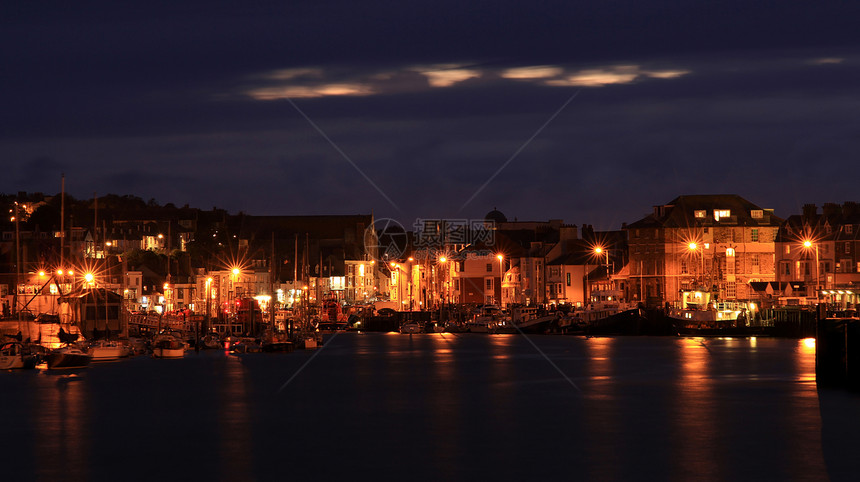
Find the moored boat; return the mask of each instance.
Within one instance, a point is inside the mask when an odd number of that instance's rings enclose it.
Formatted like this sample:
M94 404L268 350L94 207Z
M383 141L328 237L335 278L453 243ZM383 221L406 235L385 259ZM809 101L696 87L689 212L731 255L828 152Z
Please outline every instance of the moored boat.
M131 352L130 347L115 341L98 340L90 343L87 351L92 357L92 361L110 361L129 356Z
M410 322L400 325L400 333L407 334L421 333L423 331L420 324L415 322Z
M549 331L558 329L558 323L561 313L556 311L550 312L542 312L536 308L524 307L518 306L511 309L512 317L512 324L517 332L530 333L545 333Z
M28 353L24 346L20 343L16 342L8 342L0 345L0 370L13 369L29 369L34 368L37 362L37 358L35 355Z
M160 335L154 340L152 348L154 357L169 359L183 358L185 355L186 344L181 340L170 335Z
M503 313L499 307L495 305L483 305L480 309L471 319L467 321L466 326L467 331L473 333L494 333L503 317Z
M86 368L92 360L92 356L79 348L72 346L66 346L52 350L46 354L44 356L48 369L61 369Z

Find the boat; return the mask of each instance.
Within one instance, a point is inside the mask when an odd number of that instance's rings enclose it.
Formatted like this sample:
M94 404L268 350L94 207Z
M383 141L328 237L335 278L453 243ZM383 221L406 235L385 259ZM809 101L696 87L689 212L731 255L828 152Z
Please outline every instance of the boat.
M44 356L48 369L62 369L85 368L90 364L92 357L90 354L75 346L70 345L49 351Z
M558 328L558 323L561 313L556 311L546 312L533 307L516 306L511 309L511 317L512 325L517 331L530 334L545 333Z
M34 369L37 363L37 357L29 352L20 342L8 342L0 345L0 370L15 369Z
M348 330L348 318L343 312L340 304L334 297L323 301L322 307L319 314L319 319L318 328L321 332L330 333Z
M224 347L224 344L221 338L218 334L213 332L206 335L200 341L200 347L204 349L220 349Z
M259 353L263 351L262 345L256 340L252 338L243 337L238 339L236 342L231 344L229 352L238 354L245 353Z
M419 323L413 322L408 322L400 325L400 333L407 334L422 333L422 327Z
M90 343L87 349L87 353L91 355L93 361L110 361L129 356L131 352L131 348L116 341L98 340Z
M153 356L157 358L174 359L179 358L183 358L185 355L186 344L181 340L171 335L158 335L153 342Z
M496 305L483 305L480 308L466 324L466 331L473 333L494 333L504 316L501 309Z
M683 291L679 307L668 309L667 316L673 324L675 330L678 335L707 336L759 336L768 334L772 330L767 326L754 326L750 321L754 317L755 303L740 301L727 301L719 302L711 299L711 293L704 291Z

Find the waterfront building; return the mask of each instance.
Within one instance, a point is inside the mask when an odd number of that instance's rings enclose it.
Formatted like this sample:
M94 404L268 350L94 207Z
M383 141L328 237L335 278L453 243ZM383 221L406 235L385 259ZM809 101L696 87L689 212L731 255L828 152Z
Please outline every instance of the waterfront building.
M860 256L856 253L860 246L858 231L860 227L860 205L854 202L846 202L841 205L833 203L825 203L820 214L815 204L804 204L801 214L789 216L781 227L776 239L775 260L777 268L777 281L784 283L801 283L805 288L805 296L792 299L791 304L809 304L826 303L834 309L844 309L855 306L860 288Z
M774 281L776 276L774 263L775 239L782 221L769 209L762 208L736 195L689 195L678 197L666 204L655 206L651 214L625 227L628 233L629 251L629 268L628 299L644 301L648 306L661 306L680 302L684 291L702 289L715 293L718 300L749 300L755 297L750 282Z

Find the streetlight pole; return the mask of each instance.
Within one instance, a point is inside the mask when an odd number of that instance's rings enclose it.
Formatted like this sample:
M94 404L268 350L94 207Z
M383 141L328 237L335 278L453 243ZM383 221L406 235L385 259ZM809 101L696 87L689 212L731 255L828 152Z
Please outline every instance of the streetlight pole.
M699 246L696 242L690 242L688 246L691 252L699 251L701 256L701 265L702 285L704 289L706 283L705 276L705 265L704 252L704 248Z
M498 302L500 309L503 304L502 288L503 284L502 285L505 274L503 267L503 263L504 257L502 254L497 254L497 258L499 261L500 270L499 293L499 297Z
M803 246L808 249L814 246L815 257L816 279L816 301L819 297L820 283L820 278L819 255L819 250L818 245L810 240L803 241Z

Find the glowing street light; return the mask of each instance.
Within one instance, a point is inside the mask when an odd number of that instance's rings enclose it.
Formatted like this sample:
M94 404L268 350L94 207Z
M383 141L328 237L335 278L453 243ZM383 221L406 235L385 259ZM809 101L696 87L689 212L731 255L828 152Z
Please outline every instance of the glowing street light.
M502 285L503 279L505 275L503 267L503 263L504 257L501 253L496 256L499 261L500 269L499 294L500 293L498 302L501 307L502 301Z
M695 242L690 242L687 247L688 247L689 251L694 252L699 251L701 256L701 261L702 281L703 287L705 284L705 258L704 247L699 245Z
M808 240L804 240L802 244L805 249L809 249L814 247L815 253L815 258L816 280L816 290L820 289L820 280L819 257L819 250L818 245L811 240L807 239ZM818 296L816 293L816 297Z

